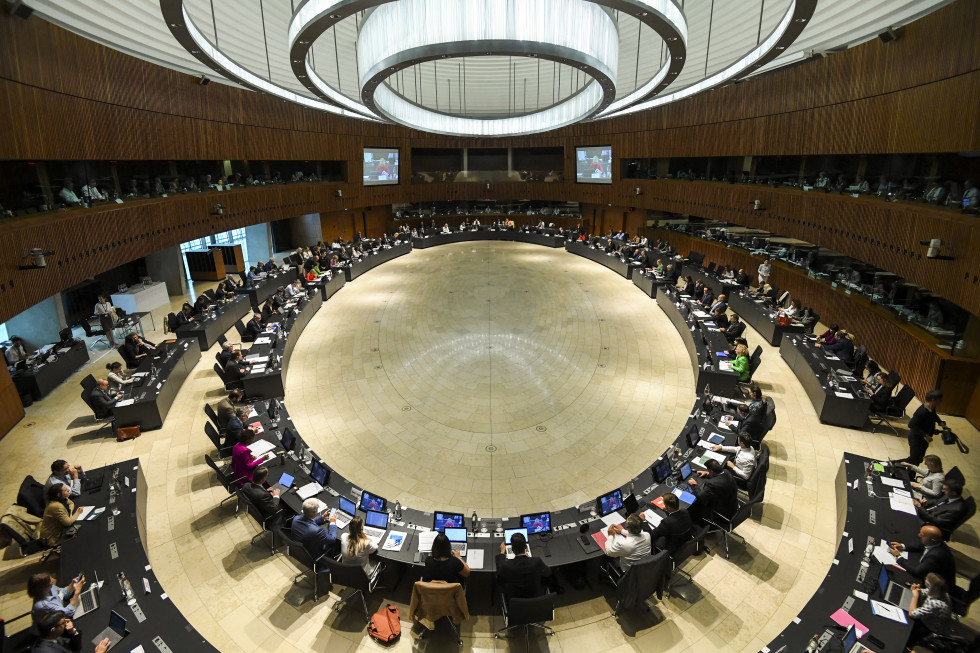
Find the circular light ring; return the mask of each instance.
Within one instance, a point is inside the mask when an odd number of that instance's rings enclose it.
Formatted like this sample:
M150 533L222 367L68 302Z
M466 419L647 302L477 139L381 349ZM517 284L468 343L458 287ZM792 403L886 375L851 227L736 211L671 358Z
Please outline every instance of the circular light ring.
M817 0L792 0L786 12L774 30L757 46L740 59L715 74L696 83L669 94L617 110L604 112L598 119L617 117L661 106L687 98L726 82L743 78L783 53L799 36L815 12Z
M362 101L370 110L410 127L440 133L477 136L504 136L546 131L593 116L614 101L619 49L619 35L617 25L607 10L593 3L577 0L402 0L376 8L363 22L356 42ZM454 117L410 103L382 82L398 71L428 61L452 57L491 55L532 56L565 64L582 70L593 79L584 90L555 105L533 113L498 119ZM557 15L567 19L563 21L548 20ZM577 25L580 29L572 31L566 25Z

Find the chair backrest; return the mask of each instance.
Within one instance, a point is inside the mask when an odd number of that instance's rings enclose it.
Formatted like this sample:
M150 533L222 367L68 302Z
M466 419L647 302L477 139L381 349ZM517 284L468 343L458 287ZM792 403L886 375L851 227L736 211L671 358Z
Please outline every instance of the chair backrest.
M205 424L205 433L217 449L222 453L221 437L212 423L209 422Z
M761 346L757 346L750 356L750 362L755 364L756 368L761 361L761 356L763 352L763 348Z
M167 314L166 319L166 323L170 333L175 332L178 326L175 313L172 312Z
M863 372L869 360L869 353L866 345L862 344L857 347L853 356L855 373L859 376L863 376Z
M672 562L667 551L663 550L631 565L619 583L619 602L622 607L629 609L642 603L656 592L661 592L665 587L666 581L672 569Z
M222 349L224 345L227 341L227 339L223 334L218 336L217 341L219 345L219 352L221 347Z
M117 349L117 351L126 363L127 368L131 369L138 367L138 361L136 361L130 357L126 349L122 344Z
M91 373L81 380L80 384L83 389L87 392L91 392L91 390L95 388L97 384L96 379Z
M43 517L44 510L46 505L44 485L36 480L30 474L24 478L18 491L16 503L26 509L28 513L37 517Z
M674 556L672 556L674 568L678 568L682 566L686 560L697 553L703 545L703 542L708 526L697 526L692 529L692 537L676 551Z
M247 335L246 329L244 325L241 320L237 320L234 324L236 330L240 337L245 338Z
M469 613L465 594L460 583L428 582L419 580L413 584L413 599L417 594L420 600L420 605L425 606L425 618L434 621L443 617L452 617L457 614L456 601L451 599L453 594L459 592L461 597L462 607L465 614ZM442 610L433 610L430 606L442 606ZM414 600L411 605L416 605Z
M770 432L775 425L777 420L777 417L773 400L769 396L765 400L767 407L764 424L763 437Z
M966 616L969 610L970 605L980 597L980 573L971 578L967 591L960 590L950 593L953 602L953 607L956 612L962 616Z
M531 598L511 598L508 604L508 626L526 625L535 623L542 624L554 619L554 594L546 594L542 596Z
M358 589L365 592L369 591L369 580L362 566L358 563L344 563L325 556L321 561L321 566L331 575L331 582L354 589Z
M976 512L976 503L973 496L964 497L964 502L967 508L963 516L952 525L948 529L950 533L954 532L956 530L966 522L973 517Z
M893 388L898 386L901 381L902 377L898 373L893 370L888 372L888 377L892 384Z
M812 313L813 320L810 324L806 329L806 333L811 334L813 333L819 320L819 315L815 313Z
M758 491L760 484L764 482L768 472L770 461L770 453L768 445L764 444L760 444L760 448L757 460L756 466L746 483L747 490L750 497L755 495Z
M231 480L222 468L220 468L216 462L207 454L205 454L205 460L208 466L214 470L219 481L223 487L231 493L230 484Z
M246 513L250 516L265 530L274 530L272 527L274 520L266 521L266 518L258 508L243 491L239 487L237 494L240 505L244 506Z
M91 390L83 390L80 396L83 401L89 408L97 418L100 417L98 412L92 402L91 397Z
M222 381L223 383L227 382L226 378L225 373L221 366L216 362L214 365L214 370Z
M904 412L904 411L914 397L915 393L911 386L906 385L901 388L897 394L892 397L888 408L897 412Z
M210 420L213 425L220 431L224 429L218 422L218 418L216 413L210 404L205 403L204 407L204 411L206 415Z

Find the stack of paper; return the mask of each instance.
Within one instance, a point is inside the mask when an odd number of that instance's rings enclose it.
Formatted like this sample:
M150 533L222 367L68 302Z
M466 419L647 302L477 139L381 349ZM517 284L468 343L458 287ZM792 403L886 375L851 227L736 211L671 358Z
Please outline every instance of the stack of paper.
M899 623L904 624L908 623L905 613L902 609L876 600L871 600L872 613L877 616L881 616Z
M916 515L917 512L911 497L901 496L893 492L889 494L889 498L890 506L893 510L906 513L912 515Z
M400 551L403 545L407 533L403 532L390 531L386 538L382 549L390 551Z
M626 518L621 515L617 512L613 512L600 518L601 520L607 527L616 524L620 524L625 522Z
M466 562L471 569L482 569L484 565L484 550L481 548L473 547L467 549Z
M422 531L417 534L418 542L418 551L423 552L430 552L432 547L433 542L438 533L437 531Z
M643 511L643 515L646 521L654 528L660 525L663 518L659 514L652 510Z

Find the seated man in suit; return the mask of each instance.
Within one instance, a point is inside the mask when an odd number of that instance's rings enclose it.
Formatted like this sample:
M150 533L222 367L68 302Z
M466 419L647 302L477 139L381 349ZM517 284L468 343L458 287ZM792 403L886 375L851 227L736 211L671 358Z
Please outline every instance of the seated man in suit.
M233 344L227 341L221 345L221 349L216 356L217 362L222 369L224 369L233 356L235 351Z
M721 310L722 313L728 310L727 299L727 295L721 293L717 299L711 306L709 312L713 313L717 310Z
M252 318L246 325L246 335L252 342L261 335L264 329L262 323L262 318L261 313L254 313Z
M131 333L126 336L124 344L122 346L122 354L128 363L132 362L133 364L138 365L155 347L142 339L137 333Z
M198 295L195 301L193 308L194 313L199 314L203 314L206 310L212 303L211 299L207 295L203 294Z
M725 311L727 310L721 306L712 310L710 313L714 320L719 331L723 331L729 326L729 318ZM718 306L717 301L715 306Z
M704 308L708 308L713 304L714 300L714 294L713 290L709 287L705 285L703 293L701 298L699 302Z
M260 276L261 270L256 266L250 266L248 271L246 275L247 284L249 287L253 286L260 280ZM259 263L261 264L261 260Z
M753 410L749 405L741 404L736 407L736 412L741 421L739 431L747 433L753 442L757 442L763 437L765 429L766 406L763 402L761 410Z
M735 282L742 286L748 287L751 282L751 278L749 276L745 271L744 268L740 268L735 277Z
M267 519L279 512L280 490L271 488L267 489L264 485L269 471L265 465L261 465L253 471L252 481L244 484L241 492L249 499L259 512L263 519Z
M277 265L274 257L270 256L269 260L262 269L266 272L273 272L277 270Z
M294 517L291 523L291 538L303 546L312 557L317 558L329 549L337 546L338 540L335 511L328 509L321 514L317 514L319 503L314 496L302 502L302 514ZM326 522L327 529L322 528Z
M215 410L217 418L217 424L219 428L226 429L228 424L235 415L243 396L242 390L238 389L234 389L229 392L228 396L219 401Z
M957 479L947 477L942 484L942 496L927 501L913 500L918 516L924 524L937 526L942 532L944 537L948 537L954 528L967 512L968 508L962 496L963 484Z
M826 353L831 353L837 356L841 362L847 365L852 365L854 362L854 354L855 346L850 334L842 329L836 332L836 339L834 343L823 345L817 342L816 347L822 347Z
M528 545L523 535L516 533L511 537L511 547L515 557L507 560L505 542L501 542L500 551L496 557L497 578L505 598L508 602L513 598L535 598L545 594L545 588L542 579L551 576L552 570L539 558L531 557L528 550Z
M678 278L678 274L673 265L667 265L664 275L666 281L670 283L676 283Z
M618 558L618 565L621 572L625 573L633 563L638 562L651 553L651 535L643 529L644 521L636 514L629 516L626 520L624 529L622 525L616 524L610 525L607 531L607 539L605 545L605 555L611 558Z
M238 350L233 353L231 358L226 365L224 369L226 377L229 382L239 381L251 371L251 364L242 360L242 351Z
M705 466L708 470L696 472L701 478L700 482L693 478L688 480L692 493L697 496L697 501L691 506L692 518L700 522L713 519L715 511L728 520L734 515L738 508L737 493L738 489L733 476L725 471L721 464L714 460L708 460Z
M193 308L190 304L184 303L180 312L176 313L175 318L176 326L178 328L194 321Z
M271 306L274 311L279 311L286 303L288 298L286 296L284 287L280 286L274 295L270 298Z
M740 318L737 314L733 313L729 317L729 322L727 327L723 329L719 328L729 342L733 342L736 337L740 337L744 332L745 328L745 324L741 322Z
M918 535L920 542L904 544L899 542L891 542L889 550L897 559L896 564L918 579L924 579L928 573L935 573L942 577L950 587L955 586L956 571L952 551L944 540L940 529L931 525L925 525L920 528ZM915 564L906 559L899 557L903 551L914 552L922 552L919 562Z
M96 418L100 419L112 416L112 410L117 399L122 397L122 393L115 395L110 392L108 381L100 378L96 380L96 385L90 393L89 398L90 403L95 413Z
M659 525L652 529L647 525L653 545L658 551L666 549L672 558L685 543L691 539L693 532L692 518L689 511L679 509L680 505L678 497L672 493L662 494L666 515ZM644 514L640 513L641 518L647 524Z

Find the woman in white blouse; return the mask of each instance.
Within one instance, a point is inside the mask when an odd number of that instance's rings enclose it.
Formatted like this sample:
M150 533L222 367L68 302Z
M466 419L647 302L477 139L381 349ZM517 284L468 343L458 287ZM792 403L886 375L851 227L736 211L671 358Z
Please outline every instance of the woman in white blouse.
M378 563L371 562L370 555L377 551L377 547L367 536L363 530L363 519L357 515L350 522L346 533L341 535L341 544L342 562L347 563L359 563L367 576L371 578L377 569Z
M107 378L111 392L116 393L124 389L125 386L133 383L135 379L127 375L123 368L122 363L117 361L108 364L105 366L108 371Z
M945 477L941 460L938 456L930 454L925 456L923 460L924 467L918 467L906 462L900 464L915 471L917 475L922 477L920 481L911 483L912 488L918 490L925 497L930 499L939 497L942 493L942 484Z
M115 308L111 303L106 296L100 294L98 303L95 306L94 314L99 317L101 326L108 340L110 347L115 347L116 345L114 338L114 327L117 317Z

